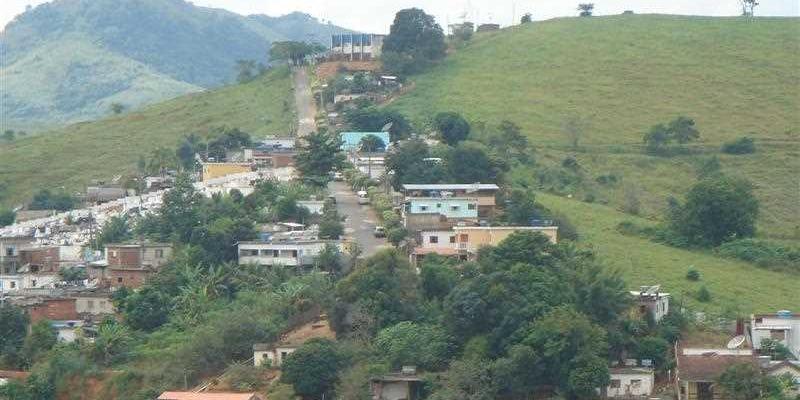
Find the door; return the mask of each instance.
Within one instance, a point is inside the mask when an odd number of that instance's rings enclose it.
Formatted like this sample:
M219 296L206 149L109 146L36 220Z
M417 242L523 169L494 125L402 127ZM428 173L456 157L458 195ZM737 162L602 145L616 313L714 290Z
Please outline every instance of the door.
M713 400L713 388L712 383L704 382L700 382L702 383L697 383L698 400Z

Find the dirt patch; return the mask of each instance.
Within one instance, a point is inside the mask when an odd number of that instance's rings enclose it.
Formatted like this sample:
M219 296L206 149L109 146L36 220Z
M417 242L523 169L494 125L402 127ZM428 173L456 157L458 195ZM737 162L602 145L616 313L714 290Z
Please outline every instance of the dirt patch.
M378 61L332 61L330 62L325 62L321 63L316 66L316 75L321 82L326 82L332 78L338 73L341 68L351 72L367 71L372 72L379 71L383 65Z

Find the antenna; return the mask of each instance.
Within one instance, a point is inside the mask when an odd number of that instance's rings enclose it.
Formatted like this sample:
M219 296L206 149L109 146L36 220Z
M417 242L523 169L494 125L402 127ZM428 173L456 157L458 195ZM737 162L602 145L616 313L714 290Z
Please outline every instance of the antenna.
M739 348L745 342L746 338L744 335L740 335L731 339L727 344L727 349L733 350Z

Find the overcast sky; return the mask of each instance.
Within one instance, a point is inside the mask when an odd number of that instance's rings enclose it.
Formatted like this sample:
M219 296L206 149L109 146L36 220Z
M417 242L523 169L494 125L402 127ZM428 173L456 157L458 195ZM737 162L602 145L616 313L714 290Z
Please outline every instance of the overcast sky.
M588 0L378 0L194 0L194 4L227 9L242 14L266 14L276 16L295 11L302 11L345 27L365 32L386 33L396 11L403 8L419 7L435 15L442 26L458 21L466 14L468 19L479 23L492 22L507 25L516 20L525 12L532 12L536 20L577 15L575 9L578 2ZM740 0L595 0L597 15L620 13L625 10L633 10L638 13L660 13L698 15L731 16L741 14ZM800 16L800 0L760 0L761 5L756 10L756 15L785 16ZM26 5L35 5L47 2L46 0L0 0L0 26L4 26L18 14L25 10Z

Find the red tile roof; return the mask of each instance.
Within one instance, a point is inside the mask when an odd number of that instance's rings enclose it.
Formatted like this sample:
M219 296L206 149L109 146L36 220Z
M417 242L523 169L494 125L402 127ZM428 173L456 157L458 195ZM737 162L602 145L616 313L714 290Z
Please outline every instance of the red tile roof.
M756 359L752 354L748 355L733 355L721 354L711 351L705 354L697 355L684 355L682 349L678 349L677 366L679 380L699 382L714 382L728 367L739 364L750 364L757 368L759 367Z

